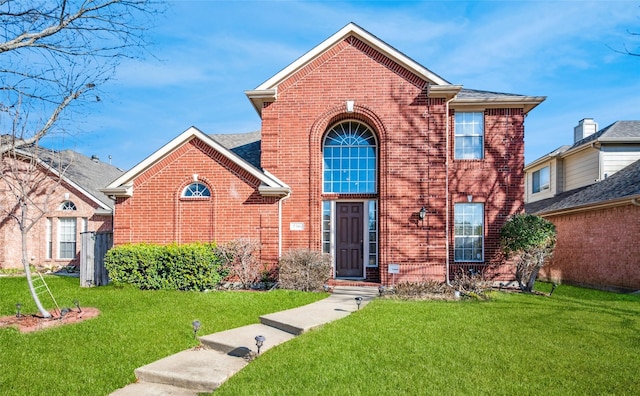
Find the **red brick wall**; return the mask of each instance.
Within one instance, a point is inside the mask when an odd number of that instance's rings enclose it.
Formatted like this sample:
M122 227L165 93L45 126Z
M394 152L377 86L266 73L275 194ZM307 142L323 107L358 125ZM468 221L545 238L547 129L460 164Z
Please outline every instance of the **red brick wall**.
M297 247L321 248L321 201L336 196L323 196L321 189L322 154L321 149L323 134L332 124L345 119L356 119L366 123L376 131L379 141L379 158L380 274L384 283L390 283L386 265L393 263L401 264L401 274L395 280L444 279L446 252L445 230L446 144L446 108L444 100L428 98L423 88L426 82L402 68L355 38L349 38L325 53L278 86L278 100L263 107L262 166L293 187L293 195L284 204L284 250ZM486 132L485 159L481 161L451 161L449 166L451 199L450 214L452 219L454 202L466 201L468 193L474 196L474 202L484 202L486 206L486 262L499 262L497 233L508 215L521 210L523 206L523 158L524 115L521 109L492 109L485 112ZM305 222L305 231L288 231L289 222ZM429 211L424 223L418 221L417 213L423 205ZM450 155L453 156L453 110L450 114ZM355 100L355 113L346 113L346 100ZM450 247L452 261L453 242Z
M132 198L118 198L114 228L114 244L146 242L163 244L175 242L180 243L215 241L221 243L241 237L248 237L260 240L262 245L262 261L274 263L277 259L277 233L278 222L277 199L261 197L257 191L260 181L197 139L193 139L171 153L135 179ZM192 182L194 173L198 175L198 181L208 186L211 192L211 198L186 199L180 197L183 189Z
M562 282L602 288L619 288L640 290L640 245L637 240L640 233L640 207L629 204L624 206L593 210L585 212L546 217L556 225L558 238L554 255L548 266L543 268L540 278L558 282Z
M94 216L98 205L75 189L63 183L56 186L56 179L46 178L39 185L38 194L32 195L32 199L37 202L37 208L48 208L46 215L39 220L28 233L27 246L28 256L31 264L41 267L59 267L71 264L79 264L79 256L81 245L80 234L83 230L83 218L87 218L88 231L112 231L112 216ZM22 268L21 257L22 259L21 236L17 223L7 216L6 208L14 206L15 200L5 188L5 180L0 178L0 234L2 246L0 250L0 268L6 269L13 268ZM59 217L76 217L76 259L58 259L58 221ZM46 253L46 218L52 218L52 258L48 259ZM76 205L76 211L63 211L59 210L60 205L66 200L65 194L69 194L68 199ZM30 168L23 162L20 166L13 165L13 169L24 171ZM36 206L29 209L32 214L36 213ZM39 178L44 175L38 171ZM11 172L5 176L11 177ZM5 157L4 161L8 161Z

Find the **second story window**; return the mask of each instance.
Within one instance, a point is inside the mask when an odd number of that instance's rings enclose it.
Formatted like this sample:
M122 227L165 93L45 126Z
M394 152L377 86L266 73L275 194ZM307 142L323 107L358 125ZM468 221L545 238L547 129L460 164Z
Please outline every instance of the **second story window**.
M550 171L549 166L545 166L547 167L542 168L537 171L533 172L532 177L532 192L537 193L546 190L550 189Z
M484 151L484 112L456 112L455 117L455 159L482 159Z
M211 195L210 191L207 186L199 182L195 182L190 184L183 190L182 195L183 198L201 198L210 197Z
M76 205L71 201L65 201L61 204L60 209L60 210L65 211L73 211L77 210Z

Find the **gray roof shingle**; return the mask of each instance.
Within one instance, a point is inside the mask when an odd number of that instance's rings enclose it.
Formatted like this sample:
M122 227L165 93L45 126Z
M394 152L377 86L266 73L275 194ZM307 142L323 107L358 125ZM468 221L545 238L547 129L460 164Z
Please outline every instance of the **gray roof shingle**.
M232 134L216 134L208 135L214 140L240 157L256 168L261 169L260 159L261 151L261 131L255 131L255 132Z

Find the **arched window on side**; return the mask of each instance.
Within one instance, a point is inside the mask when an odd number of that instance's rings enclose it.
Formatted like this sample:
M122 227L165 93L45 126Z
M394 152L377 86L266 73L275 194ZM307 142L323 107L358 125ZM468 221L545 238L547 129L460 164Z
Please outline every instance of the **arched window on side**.
M180 197L187 198L206 198L211 196L210 190L207 186L203 184L198 182L194 182L185 187Z
M77 210L76 205L71 201L67 200L62 203L60 207L60 210L65 211L73 211Z

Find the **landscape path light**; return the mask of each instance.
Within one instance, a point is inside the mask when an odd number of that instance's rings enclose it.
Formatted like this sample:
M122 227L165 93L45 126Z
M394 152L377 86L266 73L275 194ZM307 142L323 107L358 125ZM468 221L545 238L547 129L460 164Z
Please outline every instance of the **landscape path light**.
M360 306L362 302L362 297L358 296L359 297L355 297L356 303L359 311L360 307Z
M16 316L17 318L21 318L22 316L21 312L22 304L20 303L16 303L16 309L17 311Z
M257 352L258 356L260 354L260 350L263 345L266 338L262 335L259 335L255 337L255 339L257 348Z
M192 323L193 330L194 334L194 339L197 339L197 333L201 325L201 322L198 320L194 320Z

